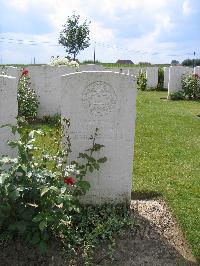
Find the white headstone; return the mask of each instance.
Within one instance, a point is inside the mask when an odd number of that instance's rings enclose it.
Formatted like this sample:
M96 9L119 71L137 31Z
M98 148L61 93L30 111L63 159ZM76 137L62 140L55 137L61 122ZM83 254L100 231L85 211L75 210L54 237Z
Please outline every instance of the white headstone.
M99 134L96 142L106 146L98 153L98 157L106 156L109 160L102 165L99 172L88 173L86 179L91 183L91 189L82 199L83 203L97 204L106 203L117 203L130 201L132 184L132 168L133 158L134 136L136 109L136 79L130 76L124 74L109 72L83 72L63 76L62 81L62 91L61 118L70 118L71 124L69 131L69 135L71 139L72 149L72 154L71 159L73 160L77 158L79 152L83 152L91 146L90 136L94 134L95 128L99 128Z
M141 71L142 73L146 73L147 71L147 67L141 67Z
M111 71L115 73L118 73L129 74L129 69L127 68L122 67L124 68L119 68L115 67L117 68L107 68L106 71Z
M141 71L141 68L137 67L131 67L133 68L129 68L129 75L132 75L136 77L136 79L139 75Z
M22 70L20 68L12 66L4 66L2 67L1 65L0 69L0 73L1 75L5 75L15 77L17 78L17 82L18 81L22 73Z
M169 75L168 92L168 98L170 94L176 92L181 91L182 89L181 81L183 76L187 74L192 74L193 72L193 68L186 67L182 66L171 66L169 69Z
M104 71L105 69L102 65L96 64L82 64L84 65L79 65L79 69L78 70L79 72L86 71Z
M158 67L148 67L146 68L147 84L147 89L152 88L156 88L156 87L158 84Z
M194 74L197 74L200 78L200 66L198 66L194 68Z
M164 83L163 87L166 89L168 89L169 77L169 67L164 67Z
M42 118L44 116L51 115L60 114L60 104L61 98L60 100L61 84L61 76L65 74L70 73L76 72L76 68L74 67L62 66L49 66L45 65L47 66L30 66L28 67L31 85L31 86L35 91L38 97L39 103L38 113L38 117Z
M18 114L17 92L17 78L3 75L0 75L0 127L7 124L16 125L16 118ZM3 155L7 155L12 156L16 154L16 150L12 149L8 146L7 141L13 139L14 139L14 135L11 132L11 128L5 127L1 128L0 129L0 157Z

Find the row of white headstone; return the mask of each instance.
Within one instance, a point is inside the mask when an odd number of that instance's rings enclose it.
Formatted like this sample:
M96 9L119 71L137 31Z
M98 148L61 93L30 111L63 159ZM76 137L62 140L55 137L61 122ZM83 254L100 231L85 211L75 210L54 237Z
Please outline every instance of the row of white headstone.
M38 118L48 115L53 115L61 112L61 105L60 107L61 97L60 89L61 87L61 76L65 74L73 73L77 72L77 68L63 66L57 67L49 66L28 66L29 74L31 81L31 86L35 91L39 98ZM86 71L109 71L131 75L138 77L140 71L145 72L147 77L147 88L155 88L158 83L158 67L152 67L142 68L138 67L128 68L110 68L106 70L103 66L99 65L94 65L80 65L79 72ZM177 91L181 90L181 79L183 75L195 73L200 74L200 67L191 68L187 67L179 66L174 66L170 67L164 67L164 88L168 91L168 95ZM18 80L22 72L19 68L11 67L7 67L6 71L7 75L16 77Z
M174 93L182 90L182 87L181 80L184 75L191 74L196 74L200 76L200 66L193 68L181 66L172 66L170 67L164 67L164 88L168 89L168 96L172 93Z
M63 66L59 67L45 66L29 66L29 76L31 77L31 81L32 87L36 92L39 98L39 102L38 117L42 117L48 115L53 115L60 112L60 88L61 76L65 74L72 73L76 72L78 70L75 68ZM168 90L168 94L181 90L181 79L182 75L187 74L196 73L200 73L200 67L196 67L193 72L193 68L184 67L180 66L175 67L164 67L164 88ZM135 67L130 69L126 68L121 69L117 68L109 69L109 71L128 74L133 76L138 77L140 71L146 72L147 76L147 87L150 88L156 87L158 82L158 67L150 67L142 69L138 67ZM98 65L81 65L79 71L103 71L106 69L102 66ZM7 67L6 71L8 76L13 76L19 78L21 74L21 69L14 67Z
M132 182L132 170L135 118L136 110L135 106L136 94L136 83L139 70L136 68L129 70L129 74L118 73L122 71L113 69L114 72L101 70L97 71L76 72L73 68L59 67L52 67L48 66L38 67L29 67L29 72L36 92L40 97L40 115L49 114L61 113L62 118L71 118L71 126L69 132L72 143L72 148L73 152L71 156L72 160L76 158L79 153L90 147L90 135L94 133L95 128L99 128L99 134L97 141L106 146L99 155L108 157L108 161L104 164L99 172L87 176L87 180L91 183L91 190L81 201L88 203L121 202L130 201ZM17 86L21 71L16 68L11 68L9 74L15 76L0 75L0 125L7 124L16 124L16 119L18 111L17 96ZM181 89L181 75L188 73L193 73L193 68L175 67L165 68L165 86L168 85L168 93L176 91ZM13 156L13 150L9 149L7 144L7 140L13 138L9 128L0 128L0 156L7 154ZM196 67L194 72L200 75L200 67ZM154 75L156 71L153 67L149 73ZM67 74L73 71L76 73Z
M116 203L129 202L131 198L132 178L133 149L134 145L134 133L136 110L136 79L132 76L119 73L101 71L94 72L79 72L66 75L63 75L58 84L53 84L60 92L60 96L61 118L70 118L71 124L68 133L70 137L72 146L71 160L77 159L78 154L91 146L91 141L90 136L94 134L96 128L100 129L96 141L106 146L101 150L97 155L101 157L105 156L109 159L102 166L99 172L88 174L86 178L91 184L91 189L81 200L85 203L98 204L105 203ZM16 124L17 108L17 78L3 75L5 76L0 76L0 124L8 124L6 123ZM0 129L0 155L5 154L12 155L11 151L5 142L12 136L8 128Z

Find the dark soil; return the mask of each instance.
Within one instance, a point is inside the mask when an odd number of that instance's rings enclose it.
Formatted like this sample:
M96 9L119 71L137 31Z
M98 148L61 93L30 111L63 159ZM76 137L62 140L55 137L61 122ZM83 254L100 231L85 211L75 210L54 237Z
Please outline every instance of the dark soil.
M123 237L116 239L116 247L112 262L107 253L108 249L106 244L97 250L94 254L93 266L102 265L107 266L111 265L120 266L144 266L142 265L155 266L192 265L197 265L191 251L185 241L183 236L169 210L164 202L160 200L133 200L131 205L133 217L136 222L136 227L135 231L131 233L127 230ZM80 256L78 256L78 262L66 262L60 251L60 248L58 242L52 242L45 257L40 256L37 249L25 245L20 239L10 240L0 244L0 266L49 266L84 265L84 264Z

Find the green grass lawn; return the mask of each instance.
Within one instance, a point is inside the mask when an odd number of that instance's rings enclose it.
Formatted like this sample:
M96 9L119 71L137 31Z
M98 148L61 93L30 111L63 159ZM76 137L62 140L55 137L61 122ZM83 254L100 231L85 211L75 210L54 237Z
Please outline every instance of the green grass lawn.
M144 192L147 194L159 194L167 201L179 224L183 231L188 242L192 248L195 256L200 260L199 248L200 240L200 139L200 109L200 103L189 101L169 101L165 99L159 99L167 96L167 92L139 92L137 96L137 116L136 125L135 148L133 179L133 190L140 193ZM47 134L45 138L41 136L37 138L37 144L43 147L47 147L52 154L56 148L55 138L59 137L59 129L54 128L47 125L34 125L34 127L42 127Z
M193 250L195 256L200 260L200 255L199 250L200 246L200 115L200 103L189 101L169 101L161 98L166 97L167 92L139 92L137 96L137 116L136 123L134 167L133 172L133 190L136 192L142 192L160 194L165 198L169 205L185 235L185 236Z

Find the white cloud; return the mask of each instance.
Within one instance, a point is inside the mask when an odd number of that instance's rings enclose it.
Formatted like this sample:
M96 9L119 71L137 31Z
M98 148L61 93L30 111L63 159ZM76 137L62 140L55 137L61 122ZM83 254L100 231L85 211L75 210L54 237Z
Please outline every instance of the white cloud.
M186 15L190 15L192 12L192 10L189 0L185 0L183 3L183 14Z
M97 53L102 61L114 61L121 57L131 58L135 61L147 60L168 62L169 58L165 54L172 53L177 49L177 44L173 42L159 42L159 35L169 34L175 28L178 17L183 14L187 15L192 12L191 3L189 0L126 0L84 0L21 0L10 0L6 2L16 9L24 12L33 8L38 8L44 12L44 16L48 18L49 22L53 27L51 34L19 36L19 39L24 38L40 41L47 41L57 43L59 33L68 16L71 16L73 11L80 15L83 20L87 18L91 21L90 28L91 42L97 42ZM136 30L143 26L142 28L148 29L148 22L153 23L150 29L145 31L139 30L135 37L131 37L131 32L125 37L118 35L123 29L117 29L120 24L120 19L124 24L124 31L126 31L126 22L136 21ZM50 47L46 50L44 46L40 49L35 46L35 51L45 60L52 55L56 55L57 53L64 54L64 48ZM93 51L92 46L80 53L80 59L91 59ZM125 49L140 50L146 54L129 52ZM115 45L123 48L122 50L106 47L106 44L111 45L113 48ZM159 56L151 55L159 51ZM105 43L104 47L98 43Z

